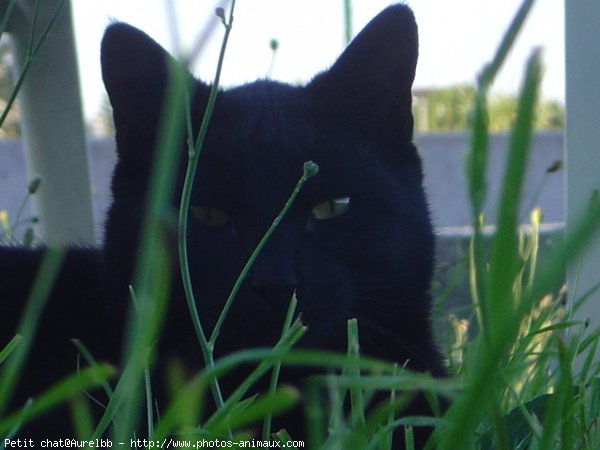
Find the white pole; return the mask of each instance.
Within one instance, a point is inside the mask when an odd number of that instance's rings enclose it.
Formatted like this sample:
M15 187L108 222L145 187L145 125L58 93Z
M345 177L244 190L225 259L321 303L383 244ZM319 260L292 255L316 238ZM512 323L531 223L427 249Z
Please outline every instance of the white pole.
M73 31L70 2L66 1L60 14L34 59L18 97L29 177L41 176L42 181L39 191L33 198L33 206L40 219L38 233L47 245L62 245L66 243L91 244L95 243L89 172ZM18 2L19 11L10 27L16 63L15 72L17 76L25 65L29 46L35 0L22 0ZM61 2L60 0L45 0L40 2L34 35L37 42Z
M565 0L566 40L566 112L567 116L566 139L566 173L567 229L574 224L586 209L592 193L600 188L600 44L600 0L584 1ZM571 265L567 277L571 304L575 300L600 283L600 241L598 237L588 247L582 258ZM577 319L591 319L592 328L600 324L600 292L596 292L586 303L582 310L575 313Z

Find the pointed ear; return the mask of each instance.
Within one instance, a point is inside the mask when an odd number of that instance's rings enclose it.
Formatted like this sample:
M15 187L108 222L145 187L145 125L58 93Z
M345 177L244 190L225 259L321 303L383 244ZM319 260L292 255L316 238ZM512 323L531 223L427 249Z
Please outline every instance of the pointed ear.
M112 106L117 138L118 150L121 157L128 153L136 153L136 150L148 152L148 146L153 147L160 121L160 117L169 81L169 65L175 63L174 59L157 43L143 32L125 23L113 23L106 29L101 46L101 59L103 80ZM195 86L194 102L200 101L204 91L208 92L208 87L198 81Z
M411 111L412 101L411 87L414 79L418 53L418 39L417 26L412 12L406 5L394 5L381 12L359 33L329 70L316 76L308 86L309 94L323 107L326 114L341 125L356 128L373 137L391 139L394 143L412 141L413 120Z
M113 23L106 29L101 46L101 60L103 80L112 106L115 124L118 133L133 126L138 122L146 121L148 130L148 121L155 122L160 111L168 77L167 66L170 57L163 48L143 32L125 23Z

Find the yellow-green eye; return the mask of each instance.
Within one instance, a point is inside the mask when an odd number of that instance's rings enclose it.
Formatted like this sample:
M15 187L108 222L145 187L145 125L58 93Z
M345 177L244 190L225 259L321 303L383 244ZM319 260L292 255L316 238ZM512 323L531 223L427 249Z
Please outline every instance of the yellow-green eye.
M320 220L325 220L332 219L339 216L344 213L349 209L351 201L350 197L342 197L338 198L332 199L318 203L312 210L312 213L315 219Z
M230 219L228 215L222 210L217 208L197 206L191 206L190 209L191 215L199 222L204 225L211 227L221 227L227 224Z

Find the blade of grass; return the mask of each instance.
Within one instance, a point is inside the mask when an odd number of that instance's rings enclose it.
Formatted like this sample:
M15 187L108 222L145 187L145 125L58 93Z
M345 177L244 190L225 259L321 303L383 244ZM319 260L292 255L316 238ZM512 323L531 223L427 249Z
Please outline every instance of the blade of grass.
M502 67L509 53L513 47L517 37L521 30L536 0L524 0L519 8L502 40L492 61L485 68L480 79L480 84L487 88L492 84L497 74Z
M285 430L281 430L273 434L272 437L278 442L280 443L282 448L291 447L294 445L292 442L291 436Z
M279 361L270 358L261 361L259 364L251 373L237 388L217 411L205 422L204 426L209 430L213 425L218 428L218 424L227 416L231 410L243 397L247 393L248 389ZM272 354L276 354L280 352L289 350L303 335L307 328L296 321L282 337L274 347Z
M133 427L138 419L137 414L137 410L131 405L139 406L139 399L130 392L132 388L138 389L142 382L135 379L142 377L144 372L143 367L148 363L149 351L142 352L142 357L135 360L131 359L129 364L125 366L101 418L97 424L92 439L97 439L104 435L106 431L117 415L122 412L119 421L115 421L115 431L117 439L126 439L123 431L124 427L123 424L127 423ZM129 435L133 429L135 428L129 428ZM139 366L143 366L141 370ZM126 409L127 411L121 412Z
M209 431L218 435L227 430L239 429L245 426L250 425L263 418L274 413L278 413L287 411L298 402L300 396L297 390L289 387L281 387L272 392L259 396L255 399L245 408L237 414L230 413L222 419L215 423L215 427ZM272 438L270 436L262 439L267 442Z
M197 375L207 380L216 376L222 376L243 364L252 363L269 362L273 365L278 362L292 366L327 368L341 370L347 362L347 356L336 352L301 349L288 350L284 347L291 341L297 338L290 328L284 345L280 347L242 350L225 356L219 359L211 369L207 367ZM376 386L399 387L410 389L420 386L427 380L432 382L426 388L436 391L440 391L440 386L444 386L444 392L449 385L448 381L436 380L423 374L406 371L395 377L393 382L388 380L384 385L379 384ZM375 373L390 374L394 373L394 365L388 362L366 357L362 357L357 363L360 369ZM295 328L299 322L295 321L293 327ZM451 384L455 390L456 384Z
M306 442L308 448L322 448L327 435L327 417L325 403L322 393L322 387L318 384L309 380L304 391L305 414L304 415L307 429Z
M524 294L524 299L519 306L518 314L522 314L525 309L529 307L537 299L541 298L546 292L550 292L555 289L562 279L565 269L567 263L577 257L585 247L591 237L600 227L600 199L596 199L590 203L588 210L580 220L575 222L570 232L552 255L547 259L545 264L540 269L535 281L530 288Z
M147 432L149 436L154 435L154 399L152 391L152 386L150 370L147 367L144 372L144 385L145 389L146 409L146 414Z
M413 427L411 426L406 426L405 429L405 446L407 450L411 449L414 450L415 448Z
M478 80L478 87L476 95L471 128L472 132L470 148L466 162L466 169L472 213L472 221L474 229L470 252L471 256L470 282L472 297L477 314L480 329L487 333L487 324L491 319L481 307L485 302L484 293L486 267L484 263L485 259L484 240L482 231L483 219L483 205L487 194L486 177L486 171L488 155L488 124L487 101L489 90L515 41L534 3L534 0L524 0L504 36L498 49L491 62L485 66Z
M70 402L71 411L71 415L75 432L75 436L80 439L84 440L93 434L93 416L88 403L86 401L85 397L78 395Z
M24 338L20 335L17 335L11 339L0 352L0 365L9 357L22 340Z
M579 374L579 383L583 385L588 384L588 380L592 377L592 366L595 360L597 361L597 352L600 345L600 327L598 327L593 331L587 337L578 343L577 348L577 356L578 356L587 350L587 355L586 355Z
M5 439L11 439L16 436L20 429L23 422L23 418L25 413L31 406L33 402L32 399L28 399L23 407L20 411L21 416L17 422L8 432L5 437ZM0 450L4 450L6 446L6 441L0 443Z
M477 361L468 375L467 387L462 397L451 407L449 415L454 423L441 445L441 449L464 449L485 409L493 406L493 400L496 396L496 392L490 388L490 381L495 375L500 363L505 360L507 353L518 333L518 326L527 309L518 314L513 303L510 289L514 278L514 252L516 252L516 240L513 234L517 232L508 228L514 224L514 214L510 208L516 209L516 205L503 204L514 200L514 196L519 194L520 181L513 179L518 184L517 188L506 187L500 203L501 211L498 234L495 238L497 250L493 256L491 280L486 290L486 297L483 304L484 319L494 317L494 324L485 323L485 327L490 327L490 333L484 333L484 339L480 344L477 354ZM507 174L512 167L519 177L524 176L523 167L527 152L528 138L532 125L533 110L540 82L541 65L539 52L534 52L528 61L518 114L507 166ZM514 247L506 251L497 248L502 243ZM509 269L493 267L493 264L508 264ZM503 255L509 260L501 261L498 255ZM487 295L493 296L488 306ZM499 292L492 291L492 287L498 287Z
M570 371L570 363L566 354L566 348L563 342L557 337L557 344L559 352L559 360L561 375L557 388L545 412L542 435L540 441L540 448L544 449L549 448L554 448L553 444L562 427L561 421L565 420L569 422L568 415L573 413L573 410L565 411L572 406L573 388L572 379ZM562 439L566 438L570 446L566 448L573 449L570 433L566 434L562 433ZM561 442L561 448L565 448L562 444L565 442Z
M287 334L291 327L297 305L297 299L295 293L292 296L284 322L282 330L281 338ZM278 381L281 368L281 363L279 362L274 365L269 387L269 393L274 394L277 388ZM266 441L266 440L270 439L271 433L272 414L268 412L264 419L262 434L262 439Z
M75 346L79 352L90 366L94 366L98 365L98 362L87 348L84 343L77 339L72 339L71 341ZM113 390L109 383L103 384L103 389L108 398L113 394Z
M111 366L104 364L87 368L60 381L40 395L36 400L31 403L31 406L22 411L17 412L9 416L0 423L0 435L4 435L10 430L20 423L24 423L42 415L47 411L60 405L82 391L89 390L101 385L115 373L115 369Z
M203 377L199 376L194 378L179 391L162 416L160 421L157 425L154 434L151 435L153 441L162 441L172 434L172 432L178 428L182 429L196 427L199 422L199 418L203 403L203 398L207 385L207 380Z
M494 319L488 325L493 336L497 327L502 327L514 321L513 313L515 306L511 300L513 285L519 264L517 238L518 217L522 186L523 186L530 146L535 107L538 99L538 89L540 85L542 75L541 54L540 50L535 50L529 61L525 83L519 104L515 126L511 136L509 152L499 204L497 229L492 244L492 249L490 263L490 271L486 286L486 300L485 308Z
M385 432L385 430L381 430L382 438L385 442L384 447L390 449L393 441L393 432L391 431ZM390 404L394 404L399 395L397 389L390 389ZM387 424L388 428L393 423L395 419L395 415L393 411L390 411L388 420ZM398 376L398 365L396 362L394 365L394 376ZM406 442L407 449L410 448Z
M18 335L22 337L18 347L14 349L10 359L6 361L0 373L0 416L5 409L12 395L15 386L18 381L26 359L35 338L38 323L45 306L48 295L58 275L65 256L65 251L61 249L48 249L44 256L30 293L25 310L18 327Z
M569 355L566 347L558 335L557 339L559 351L559 362L561 375L557 389L564 397L562 411L560 434L561 436L561 450L569 450L575 448L575 434L576 426L574 413L576 406L573 375L571 368L575 355Z
M128 314L128 331L125 335L123 362L124 370L99 426L96 430L96 434L104 430L116 412L116 404L123 408L121 416L116 428L116 438L126 440L137 427L139 407L143 397L141 390L150 359L148 355L159 335L165 311L170 281L170 270L165 261L169 260L164 239L164 211L169 210L174 191L176 169L179 163L179 152L172 150L180 147L184 130L182 126L185 112L184 101L190 79L187 71L173 60L167 60L168 75L163 110L158 130L155 158L150 178L143 222L133 281L136 303L132 301Z
M360 378L361 374L356 364L360 357L358 326L358 322L355 318L348 321L348 348L347 352L348 360L348 364L343 373L355 377ZM362 389L355 385L351 385L349 389L350 394L351 414L352 423L353 427L359 427L365 425L365 403Z

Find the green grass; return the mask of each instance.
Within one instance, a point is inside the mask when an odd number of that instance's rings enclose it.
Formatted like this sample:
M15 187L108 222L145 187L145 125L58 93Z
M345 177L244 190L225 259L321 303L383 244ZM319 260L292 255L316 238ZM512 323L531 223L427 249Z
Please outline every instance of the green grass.
M427 448L467 450L474 449L600 449L600 366L597 355L600 328L590 329L589 323L575 320L565 304L561 284L568 263L575 260L600 224L600 201L591 199L588 213L550 256L538 257L540 212L532 211L529 232L519 231L518 209L541 77L541 54L534 52L528 62L506 163L505 176L499 202L498 221L489 252L484 244L482 206L487 194L485 173L488 137L486 104L488 92L534 2L525 0L492 62L482 71L472 117L471 144L466 173L470 188L474 225L468 274L473 295L471 309L448 313L449 366L453 376L446 380L435 380L426 375L411 373L391 363L361 357L358 352L360 338L356 321L349 321L347 355L293 349L306 329L295 317L295 299L291 299L288 315L281 327L281 338L273 349L248 349L214 361L212 350L219 336L218 328L207 335L197 314L186 261L185 226L180 225L183 278L187 286L188 302L207 367L188 381L180 380L176 367L172 368L173 399L159 418L154 414L149 366L151 344L158 338L169 285L174 282L162 261L167 260L160 232L162 217L174 190L173 168L180 162L170 149L186 138L190 145L187 181L183 194L180 224L185 224L191 186L215 96L214 89L200 135L193 136L186 106L188 78L175 66L160 135L156 162L132 296L133 300L121 373L112 388L106 383L114 374L114 369L97 363L84 347L79 347L87 365L20 410L0 414L0 436L14 436L21 423L41 415L60 404L70 403L79 439L108 433L115 442L130 439L132 430L144 419L151 434L145 437L159 441L174 434L181 440L249 438L248 425L262 424L262 438L285 442L299 438L271 428L272 418L294 406L304 396L309 427L306 443L309 449L389 449L393 430L400 427L406 429L406 448L413 448L413 428L425 425L436 428ZM49 279L40 279L28 304L19 335L0 351L0 392L9 393L26 356L31 334L35 329ZM438 395L453 401L445 417L399 417L416 388L428 392L434 404ZM325 375L312 379L302 393L277 383L281 365L320 367ZM223 399L218 382L219 377L250 361L256 368L231 396ZM91 420L89 401L80 391L103 385L108 406L99 424ZM290 196L246 267L246 271L315 167L308 165L297 187L290 186ZM263 375L271 378L270 388L261 395L248 397L248 389ZM60 263L60 253L50 253L45 262L50 279ZM376 391L389 391L389 401L372 409L371 401ZM231 23L232 4L229 20L221 13L226 30L217 80ZM577 308L591 296L585 292L581 297L567 300ZM206 413L210 395L219 406L215 412ZM236 294L235 286L223 311L223 318ZM244 280L243 271L236 286Z

